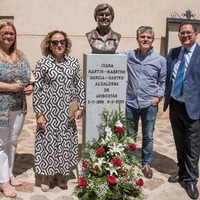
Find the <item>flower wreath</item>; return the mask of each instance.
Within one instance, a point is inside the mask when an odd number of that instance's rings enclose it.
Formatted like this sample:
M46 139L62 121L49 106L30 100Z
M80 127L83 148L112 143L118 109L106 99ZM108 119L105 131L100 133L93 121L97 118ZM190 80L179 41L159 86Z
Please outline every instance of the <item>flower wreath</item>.
M79 180L78 184L75 188L74 194L81 200L90 200L94 199L97 200L120 199L128 200L131 199L141 199L144 197L142 187L144 184L139 168L139 162L135 155L137 147L135 142L136 138L135 134L127 134L128 128L132 125L126 119L123 114L119 107L119 111L114 111L110 112L106 109L103 110L101 117L102 123L98 127L99 138L87 142L85 147L83 151L83 157L80 162L78 166L79 176Z

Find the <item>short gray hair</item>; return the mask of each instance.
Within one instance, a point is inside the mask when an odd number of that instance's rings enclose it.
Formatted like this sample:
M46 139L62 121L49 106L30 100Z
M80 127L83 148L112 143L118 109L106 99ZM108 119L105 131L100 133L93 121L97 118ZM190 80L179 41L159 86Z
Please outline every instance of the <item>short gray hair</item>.
M140 26L137 30L136 32L137 36L137 40L141 34L145 32L149 32L152 36L153 40L155 36L155 33L152 27L148 26Z

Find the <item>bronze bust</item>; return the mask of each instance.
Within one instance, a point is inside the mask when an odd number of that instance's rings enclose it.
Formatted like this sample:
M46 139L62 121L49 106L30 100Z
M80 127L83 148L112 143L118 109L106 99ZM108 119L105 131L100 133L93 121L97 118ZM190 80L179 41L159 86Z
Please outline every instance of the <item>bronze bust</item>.
M110 26L114 18L114 11L112 7L108 4L100 4L95 8L94 15L95 20L97 23L97 28L87 33L86 34L87 38L92 49L92 53L97 54L114 54L118 46L121 36L120 34L113 31Z

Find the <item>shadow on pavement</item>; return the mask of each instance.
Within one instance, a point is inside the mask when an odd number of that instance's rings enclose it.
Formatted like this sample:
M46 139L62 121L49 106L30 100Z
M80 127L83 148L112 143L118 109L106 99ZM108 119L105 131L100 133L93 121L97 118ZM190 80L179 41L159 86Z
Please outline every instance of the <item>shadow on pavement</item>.
M176 173L178 169L177 164L173 159L163 154L161 154L155 151L153 151L152 161L150 165L153 168L157 171L163 174L167 174L171 175ZM142 152L141 148L138 148L137 151L137 156L140 161L141 157L141 153L142 155L141 150Z
M161 173L166 174L172 175L172 174L176 173L178 169L177 164L174 160L163 154L157 153L159 152L154 151L153 153L153 157L151 166L155 169Z
M15 160L13 170L14 175L17 176L22 174L32 168L34 172L34 155L32 154L20 153L22 154L16 153L15 158ZM76 167L73 167L70 172L70 173L67 177L68 180L73 179L77 179L77 174ZM35 174L35 184L36 186L40 186L41 182L41 175L39 175ZM82 144L79 144L78 148L79 148L78 158L80 159L82 154ZM73 172L74 170L76 171L75 173Z
M16 153L15 157L14 168L13 167L13 172L15 176L20 175L27 171L28 170L33 167L34 159L34 155L32 154L25 154L27 153L20 154Z

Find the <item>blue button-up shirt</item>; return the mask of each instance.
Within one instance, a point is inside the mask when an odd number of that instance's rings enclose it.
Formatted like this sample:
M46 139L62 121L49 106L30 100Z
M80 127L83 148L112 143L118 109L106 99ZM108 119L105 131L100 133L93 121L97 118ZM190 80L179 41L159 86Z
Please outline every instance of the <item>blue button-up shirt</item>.
M148 107L151 103L152 99L156 97L163 97L165 89L166 71L166 59L158 54L152 49L150 50L149 54L145 57L143 57L139 49L134 50L130 50L121 52L119 53L127 56L127 66L128 80L126 94L126 104L137 109Z

